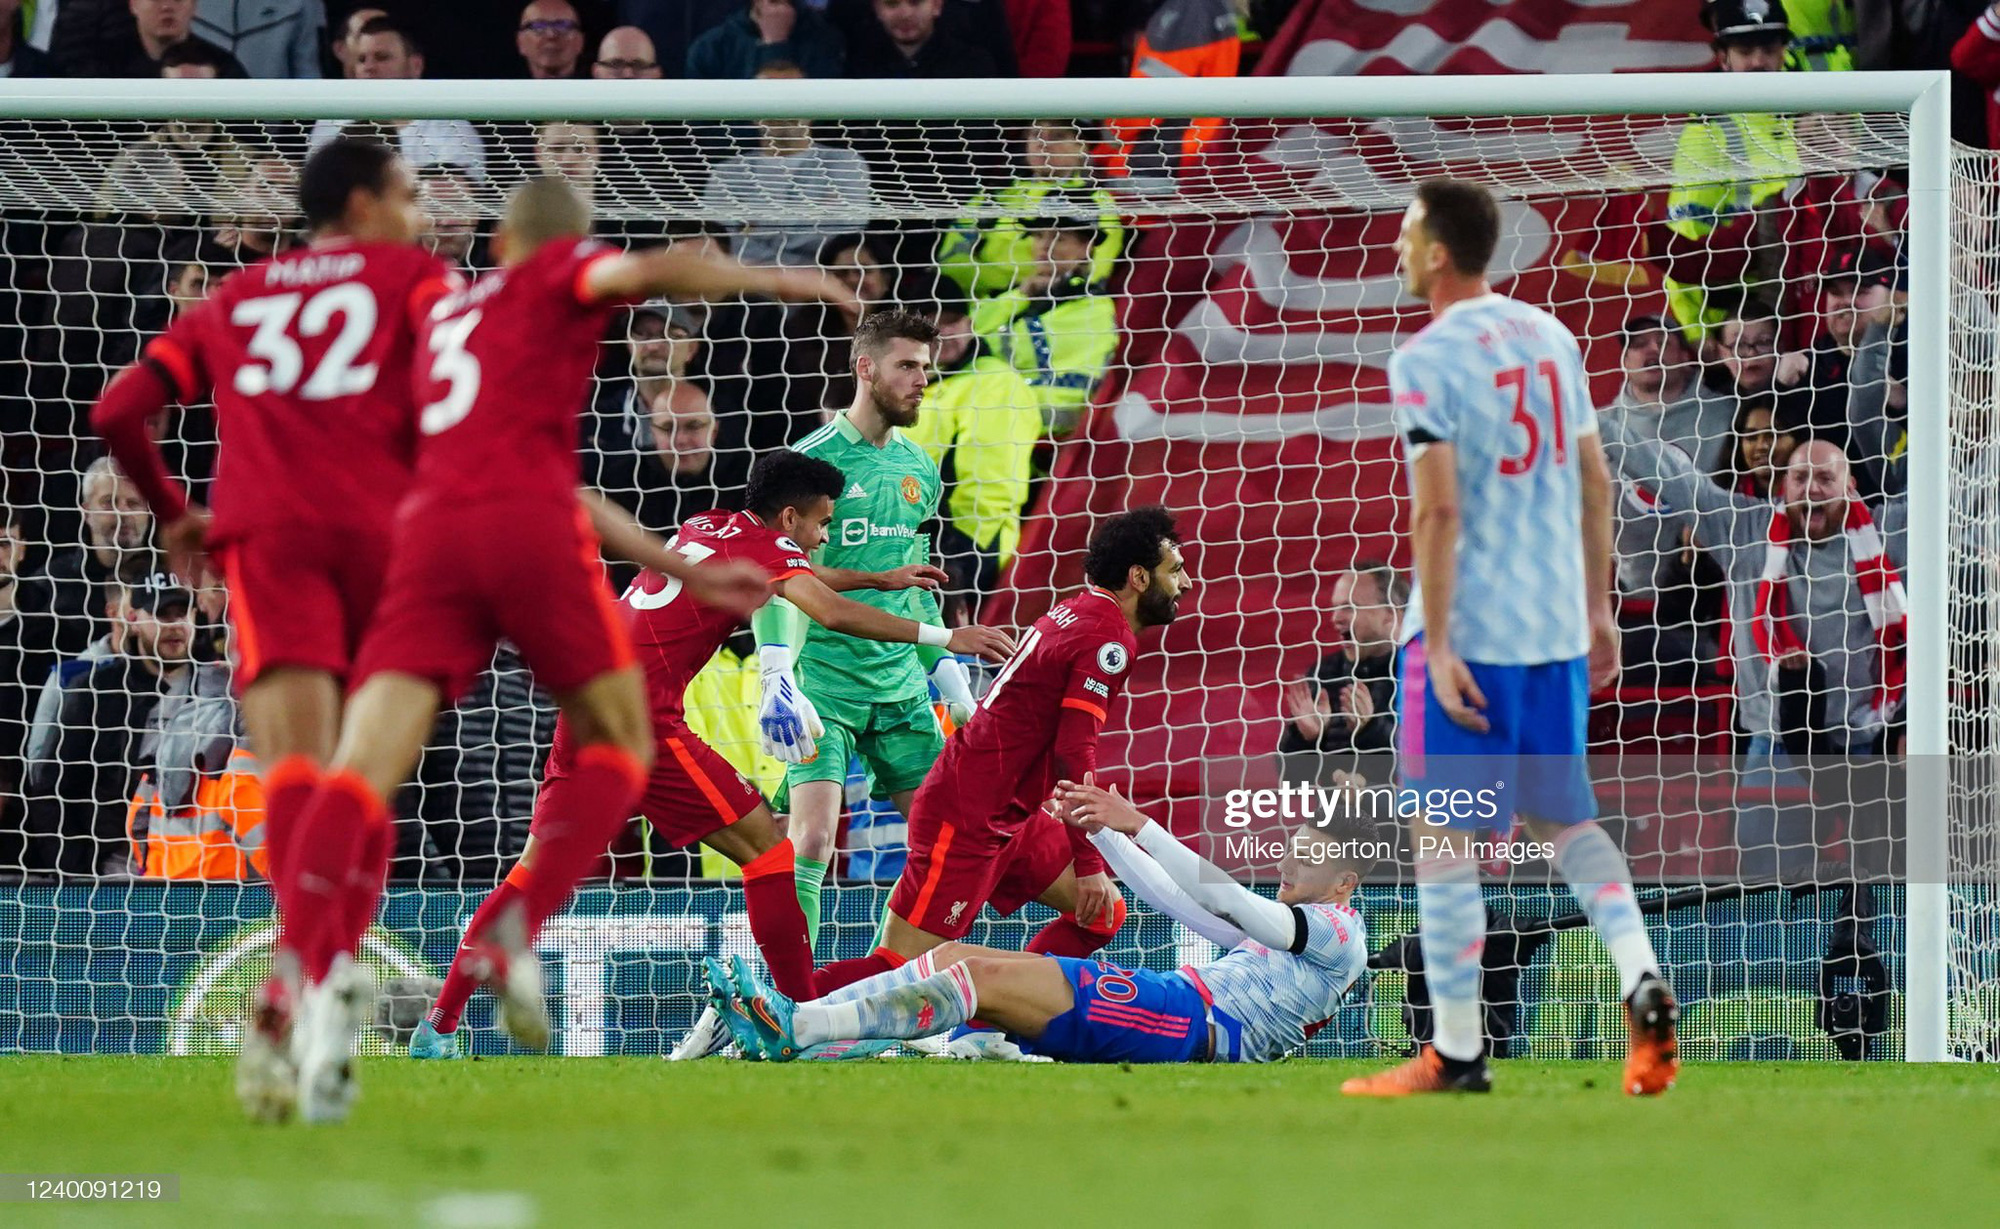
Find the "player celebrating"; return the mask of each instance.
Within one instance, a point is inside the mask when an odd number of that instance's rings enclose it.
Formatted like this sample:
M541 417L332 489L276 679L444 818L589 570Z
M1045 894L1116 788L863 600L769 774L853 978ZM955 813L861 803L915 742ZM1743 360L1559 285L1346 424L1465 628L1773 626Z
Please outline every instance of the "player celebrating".
M1137 631L1170 623L1194 582L1185 569L1173 518L1163 507L1146 507L1112 517L1093 535L1084 567L1089 587L1037 620L963 728L955 733L915 798L909 821L909 858L890 898L882 946L869 956L828 965L815 978L820 994L883 971L966 934L984 904L1006 915L1035 899L1060 911L1028 944L1032 953L1082 958L1103 947L1121 926L1125 907L1094 845L1045 810L1057 780L1081 780L1095 768L1097 735L1136 651Z
M926 669L961 720L971 709L970 688L961 666L944 651L944 628L935 625L916 646L855 638L817 624L801 628L783 603L774 603L755 618L764 696L761 717L768 752L785 763L790 827L796 841L802 906L815 939L819 920L819 893L845 804L845 780L850 759L859 754L878 796L888 797L907 818L915 791L941 752L944 739L931 705ZM929 320L903 311L882 311L863 321L852 343L856 393L848 410L798 443L797 450L838 466L850 483L835 503L836 528L818 557L821 564L877 573L930 559L930 542L920 527L936 517L942 484L937 464L902 432L916 422L933 367L937 330ZM928 591L906 590L864 595L860 600L927 625L941 624L938 607ZM720 1022L706 1021L694 1034L721 1040ZM792 676L795 649L801 674Z
M225 279L204 302L185 312L109 385L92 415L93 424L152 507L180 574L199 577L204 549L213 549L227 583L237 686L249 741L265 765L265 841L281 929L273 976L261 989L239 1059L237 1091L252 1116L276 1119L289 1111L294 1081L287 1053L298 980L295 891L297 822L336 743L344 682L381 590L395 505L408 485L416 437L410 380L417 324L457 280L441 261L412 244L422 224L414 178L402 159L380 145L337 139L312 154L299 177L299 203L312 237L307 245L259 262ZM171 479L147 423L171 401L192 404L209 395L216 401L220 448L212 517Z
M802 1005L756 983L740 961L732 977L710 960L711 992L726 1004L730 1026L747 1052L782 1061L796 1058L804 1047L832 1040L921 1037L959 1025L975 1016L1003 1030L1030 1053L1075 1062L1271 1061L1302 1044L1323 1026L1368 962L1365 925L1348 902L1365 868L1373 829L1350 813L1324 827L1302 826L1285 856L1275 902L1240 885L1118 796L1087 781L1058 783L1057 798L1065 819L1093 833L1090 839L1141 898L1226 950L1215 962L1170 973L1127 969L1092 960L1013 953L959 943L946 944L896 968Z
M742 866L749 925L779 988L790 995L812 997L814 959L793 879L794 849L757 791L686 725L682 702L687 686L740 623L731 613L685 600L679 583L648 573L637 578L622 600L647 681L656 754L638 810L672 846L700 840ZM916 564L879 576L839 573L817 576L806 557L823 542L846 480L838 469L818 459L783 449L760 458L749 475L744 513L712 512L687 521L670 545L693 565L745 559L764 569L782 597L817 623L857 636L914 643L924 625L839 595L833 588L887 588L938 583L939 569ZM473 917L467 933L487 933L496 917L524 894L536 868L536 835L569 810L575 758L566 721L559 723L522 859ZM460 1055L455 1029L488 954L480 944L459 949L437 1002L410 1045L412 1058L448 1058ZM948 648L1001 660L1014 650L1010 638L989 628L967 627L952 631ZM546 1035L544 1020L528 1024Z
M343 1117L353 1096L351 1043L356 1025L370 1006L366 974L350 957L379 900L391 837L385 799L413 767L440 705L452 700L489 660L499 638L510 640L559 702L573 745L564 812L540 832L534 873L516 904L467 941L486 945L486 975L516 1005L540 994L539 968L527 943L633 809L653 754L642 684L598 562L599 547L682 581L691 598L749 613L769 592L762 571L749 563L696 569L593 496L579 509L576 420L608 316L616 306L663 294L717 296L745 292L852 305L852 296L837 280L822 274L745 266L672 246L627 254L588 239L589 206L559 178L538 178L515 189L493 243L501 269L436 304L424 326L425 368L416 481L397 513L397 538L377 619L364 644L335 762L301 820L297 897L313 928L300 942L308 976L319 983L306 997L298 1067L302 1115L315 1122ZM333 909L346 894L365 901L365 908Z
M1403 785L1436 798L1464 790L1500 800L1502 829L1516 809L1533 840L1554 842L1554 860L1620 970L1631 1038L1623 1083L1630 1094L1660 1094L1677 1074L1676 1006L1636 906L1624 856L1594 820L1596 806L1584 758L1589 693L1616 678L1619 646L1609 598L1612 580L1609 478L1577 340L1549 313L1491 292L1485 273L1501 232L1498 207L1484 187L1441 178L1422 183L1404 217L1396 249L1408 290L1432 308L1433 321L1391 357L1390 376L1398 424L1410 454L1416 584L1406 617L1398 703ZM1491 815L1432 812L1414 827L1422 951L1436 1017L1436 1041L1392 1072L1346 1082L1343 1092L1371 1097L1488 1089L1477 987L1485 930L1473 828L1497 822Z

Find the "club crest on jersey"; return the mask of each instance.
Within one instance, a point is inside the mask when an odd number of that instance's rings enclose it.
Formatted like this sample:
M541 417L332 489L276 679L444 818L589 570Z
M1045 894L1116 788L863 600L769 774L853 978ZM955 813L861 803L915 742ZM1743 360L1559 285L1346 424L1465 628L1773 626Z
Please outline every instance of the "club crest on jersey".
M901 493L906 502L914 505L919 502L921 495L920 485L914 476L905 476L901 482Z
M1123 672L1128 663L1128 655L1123 646L1116 642L1107 642L1097 651L1096 660L1098 665L1105 673L1115 675Z

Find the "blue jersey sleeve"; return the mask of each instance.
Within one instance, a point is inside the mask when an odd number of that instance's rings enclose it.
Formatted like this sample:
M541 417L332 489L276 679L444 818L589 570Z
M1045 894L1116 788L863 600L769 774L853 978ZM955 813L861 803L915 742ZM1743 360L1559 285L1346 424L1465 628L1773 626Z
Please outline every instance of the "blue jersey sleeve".
M1451 409L1452 385L1450 372L1424 347L1408 347L1391 355L1389 370L1395 427L1408 443L1450 442L1454 437Z

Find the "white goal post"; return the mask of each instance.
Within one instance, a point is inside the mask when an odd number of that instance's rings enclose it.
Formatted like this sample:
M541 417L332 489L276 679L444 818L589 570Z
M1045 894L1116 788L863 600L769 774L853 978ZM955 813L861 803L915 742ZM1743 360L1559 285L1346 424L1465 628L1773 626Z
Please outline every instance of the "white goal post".
M1948 133L1949 74L1940 72L1363 78L1285 77L1199 80L638 82L394 81L0 81L0 135L45 122L207 120L259 123L341 116L357 120L472 119L488 122L567 120L721 122L809 117L816 121L1028 121L1045 115L1303 118L1687 116L1772 112L1901 116L1907 167L1909 552L1907 882L1904 960L1904 1057L1915 1062L1952 1058L1953 824L1990 823L1984 798L1963 805L1950 795L1952 557L1954 157ZM38 202L0 183L0 210ZM1237 203L1246 215L1275 204L1254 195ZM1172 211L1172 200L1144 204ZM1503 196L1523 185L1501 183Z

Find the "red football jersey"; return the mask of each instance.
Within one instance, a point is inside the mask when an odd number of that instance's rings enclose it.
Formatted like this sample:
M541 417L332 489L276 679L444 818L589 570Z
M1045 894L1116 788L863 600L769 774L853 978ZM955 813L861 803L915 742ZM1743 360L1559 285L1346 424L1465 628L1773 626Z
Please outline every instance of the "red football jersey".
M1090 588L1050 609L1019 641L1016 654L1005 664L968 722L949 741L926 782L927 791L934 782L971 811L976 803L988 803L988 816L1004 826L1019 822L1049 799L1057 779L1053 750L1063 709L1079 709L1103 722L1136 651L1136 640L1115 599L1101 589Z
M550 241L517 266L492 272L437 304L424 326L418 378L419 425L422 433L413 503L464 503L495 498L573 501L581 478L577 447L579 417L609 318L619 302L587 302L582 293L584 271L595 261L620 255L620 250L593 240L572 238Z
M633 646L644 668L651 709L657 723L681 719L685 692L689 683L743 622L737 616L682 596L682 583L647 570L637 577L621 599L629 614ZM715 511L686 520L669 545L697 566L707 560L749 560L765 568L774 583L812 570L804 551L791 539L760 523L751 513Z
M147 346L144 357L166 376L176 397L186 404L213 395L220 448L212 496L213 536L220 542L256 524L386 524L410 481L417 440L410 371L418 325L459 279L442 260L416 246L338 240L287 251L231 275Z

